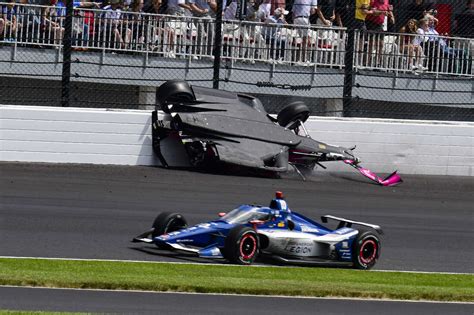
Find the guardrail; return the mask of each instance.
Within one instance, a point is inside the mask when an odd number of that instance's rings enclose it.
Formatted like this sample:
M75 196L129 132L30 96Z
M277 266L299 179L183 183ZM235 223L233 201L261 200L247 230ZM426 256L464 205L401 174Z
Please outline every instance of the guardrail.
M212 59L214 54L214 41L215 19L208 17L199 18L182 16L162 15L121 11L75 8L72 28L73 48L77 50L101 50L105 52L124 52L154 54L160 55L166 58ZM232 62L238 61L251 63L260 62L287 65L321 67L319 66L343 68L346 42L346 28L333 27L305 26L244 21L224 20L222 27L221 57ZM391 33L356 32L354 64L357 69L420 73L425 72L444 75L473 76L472 54L474 40L466 38L436 37L422 38L418 35ZM0 18L0 44L7 44L61 48L65 27L65 7L58 7L0 3L1 8L7 7L7 11Z

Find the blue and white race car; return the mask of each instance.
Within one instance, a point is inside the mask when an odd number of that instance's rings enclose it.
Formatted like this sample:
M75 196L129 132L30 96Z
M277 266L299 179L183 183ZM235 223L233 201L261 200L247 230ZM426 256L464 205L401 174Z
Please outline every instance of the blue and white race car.
M253 205L243 205L227 213L219 213L219 219L189 227L182 214L172 213L161 213L155 220L151 229L134 238L133 242L153 243L161 249L177 250L194 253L199 257L208 258L224 258L232 263L246 265L252 264L259 255L264 255L283 263L294 264L309 264L351 266L358 269L369 269L373 267L380 256L381 246L379 234L383 234L380 226L327 215L321 217L323 223L327 223L331 219L339 222L335 229L331 229L289 209L287 204L281 192L276 192L276 196L271 202L269 207ZM356 229L352 226L359 226L363 228Z

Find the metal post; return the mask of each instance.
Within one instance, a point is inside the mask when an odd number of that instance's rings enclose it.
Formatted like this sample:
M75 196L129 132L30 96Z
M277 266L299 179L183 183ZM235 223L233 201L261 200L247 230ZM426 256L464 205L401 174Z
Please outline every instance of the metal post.
M219 89L220 71L221 56L222 34L222 22L223 4L223 0L217 0L217 9L215 23L215 30L214 49L213 53L214 59L213 87L215 89Z
M351 117L353 109L352 104L353 106L352 90L354 77L353 70L353 64L355 45L355 33L354 28L355 8L352 4L347 12L352 17L349 19L349 25L347 25L347 43L345 53L345 62L344 60L345 68L344 78L343 99L343 117Z
M73 7L73 0L66 0L66 5L65 30L62 44L63 46L63 52L62 75L62 101L61 103L62 107L70 107L70 86L71 66L72 34Z

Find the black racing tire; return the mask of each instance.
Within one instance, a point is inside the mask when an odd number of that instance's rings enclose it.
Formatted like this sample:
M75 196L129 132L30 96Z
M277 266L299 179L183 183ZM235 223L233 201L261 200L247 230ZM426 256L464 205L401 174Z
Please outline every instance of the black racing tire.
M224 257L230 262L235 264L244 265L249 265L253 263L258 255L259 251L259 239L256 231L249 227L243 226L237 226L231 229L225 241L225 246L223 252Z
M379 237L375 233L371 231L359 230L359 233L353 243L352 250L353 264L354 262L353 268L358 269L367 270L372 268L376 263L381 253L381 243Z
M161 107L162 111L169 114L170 112L168 104L180 103L184 103L191 102L195 100L195 96L193 90L187 82L183 80L169 80L164 83L158 88L156 96L157 96L157 100Z
M152 228L153 226L152 238L182 229L187 228L187 222L181 214L177 213L163 212L157 216L153 223Z
M294 129L297 125L298 120L304 123L308 118L310 114L309 108L302 102L298 101L289 104L279 112L277 116L277 120L280 126L284 127L288 127L290 130Z

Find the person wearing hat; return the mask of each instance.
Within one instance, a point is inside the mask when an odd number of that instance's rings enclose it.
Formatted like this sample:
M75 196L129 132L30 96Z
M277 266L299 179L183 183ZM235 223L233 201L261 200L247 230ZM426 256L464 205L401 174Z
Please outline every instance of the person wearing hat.
M266 25L263 31L263 34L266 41L267 45L270 45L270 55L269 59L277 60L277 62L283 61L285 55L286 41L286 37L285 33L286 29L281 26L287 24L285 17L290 12L282 8L276 8L273 15L268 16L265 22Z

